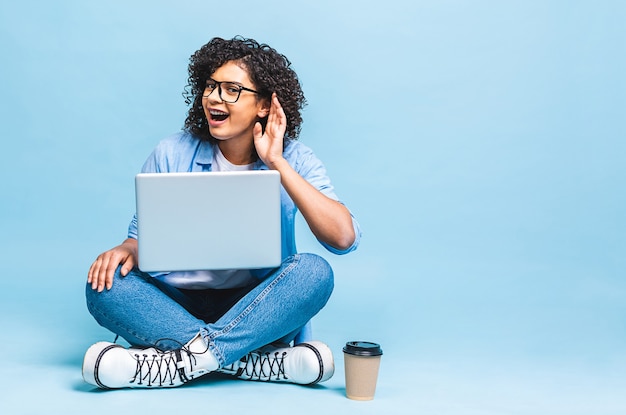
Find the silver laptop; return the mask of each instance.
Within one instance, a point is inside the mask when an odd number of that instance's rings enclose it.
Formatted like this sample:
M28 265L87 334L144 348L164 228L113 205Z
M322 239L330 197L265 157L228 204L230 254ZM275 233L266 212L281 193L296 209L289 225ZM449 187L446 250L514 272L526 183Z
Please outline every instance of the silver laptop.
M275 171L258 171L236 172L170 173L141 173L135 177L138 230L138 254L139 268L146 272L266 268L281 265L281 253L280 174Z

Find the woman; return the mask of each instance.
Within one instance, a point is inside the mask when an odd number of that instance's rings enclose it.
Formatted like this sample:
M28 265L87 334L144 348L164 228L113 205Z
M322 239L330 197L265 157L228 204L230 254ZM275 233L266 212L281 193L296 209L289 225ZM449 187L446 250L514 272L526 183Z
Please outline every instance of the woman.
M347 208L339 202L323 166L310 149L296 141L302 120L300 112L305 103L298 79L287 58L268 46L249 39L238 37L230 40L215 38L196 52L190 59L187 101L191 106L182 132L162 141L143 166L142 172L213 171L271 169L280 172L281 184L283 262L277 269L182 272L147 274L137 268L137 247L136 216L131 223L127 239L120 245L100 254L89 269L86 294L88 308L98 323L126 339L133 347L126 349L116 344L101 342L89 347L82 365L85 381L102 388L147 387L173 387L213 371L231 373L245 379L274 380L311 384L326 380L332 376L334 368L331 350L321 342L311 341L287 346L327 301L333 289L333 274L328 262L316 255L295 253L294 216L298 209L320 243L333 253L344 254L356 249L360 238L359 226Z

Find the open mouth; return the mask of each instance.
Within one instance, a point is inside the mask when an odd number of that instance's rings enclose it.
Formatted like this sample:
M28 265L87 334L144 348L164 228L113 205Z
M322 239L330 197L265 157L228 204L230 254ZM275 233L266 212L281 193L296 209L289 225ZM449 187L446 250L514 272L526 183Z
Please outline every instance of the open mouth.
M222 111L210 109L209 112L211 120L218 121L223 121L230 115L227 113Z

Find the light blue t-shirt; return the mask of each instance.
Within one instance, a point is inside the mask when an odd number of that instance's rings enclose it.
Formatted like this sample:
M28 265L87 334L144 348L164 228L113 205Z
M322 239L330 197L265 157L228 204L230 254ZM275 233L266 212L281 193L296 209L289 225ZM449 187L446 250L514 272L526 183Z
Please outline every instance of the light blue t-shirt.
M143 165L142 173L167 172L203 172L212 171L212 165L214 158L214 147L210 142L201 140L184 131L173 135L161 141ZM298 141L291 140L287 145L283 153L284 157L294 170L318 190L331 199L339 201L324 167L320 160L315 156L310 148ZM283 259L296 253L295 234L295 216L297 212L297 207L285 190L281 188L282 255ZM339 250L321 241L320 242L327 250L335 254L345 254L356 249L360 241L361 234L358 222L352 217L355 236L355 242L347 250ZM128 236L137 239L137 219L135 214L129 226ZM253 170L268 170L267 166L259 159L254 163ZM252 274L256 277L263 278L269 270L253 270ZM167 283L168 273L151 274ZM180 286L180 281L174 285Z

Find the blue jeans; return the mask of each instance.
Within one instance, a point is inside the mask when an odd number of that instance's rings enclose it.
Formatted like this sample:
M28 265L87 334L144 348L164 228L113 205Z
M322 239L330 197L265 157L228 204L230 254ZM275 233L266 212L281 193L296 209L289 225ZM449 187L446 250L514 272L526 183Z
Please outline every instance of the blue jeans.
M251 351L275 341L290 341L309 320L323 308L333 291L333 272L329 264L321 257L313 254L297 254L285 259L281 265L256 285L244 288L241 292L227 290L223 299L216 297L218 301L207 300L204 296L167 286L135 268L125 277L120 276L120 268L116 271L112 288L99 293L87 283L86 294L87 308L99 324L126 339L131 345L141 347L157 347L163 350L176 349L189 342L199 333L203 336L222 367L233 363ZM216 316L216 320L202 318L212 313ZM211 307L213 301L216 307Z

